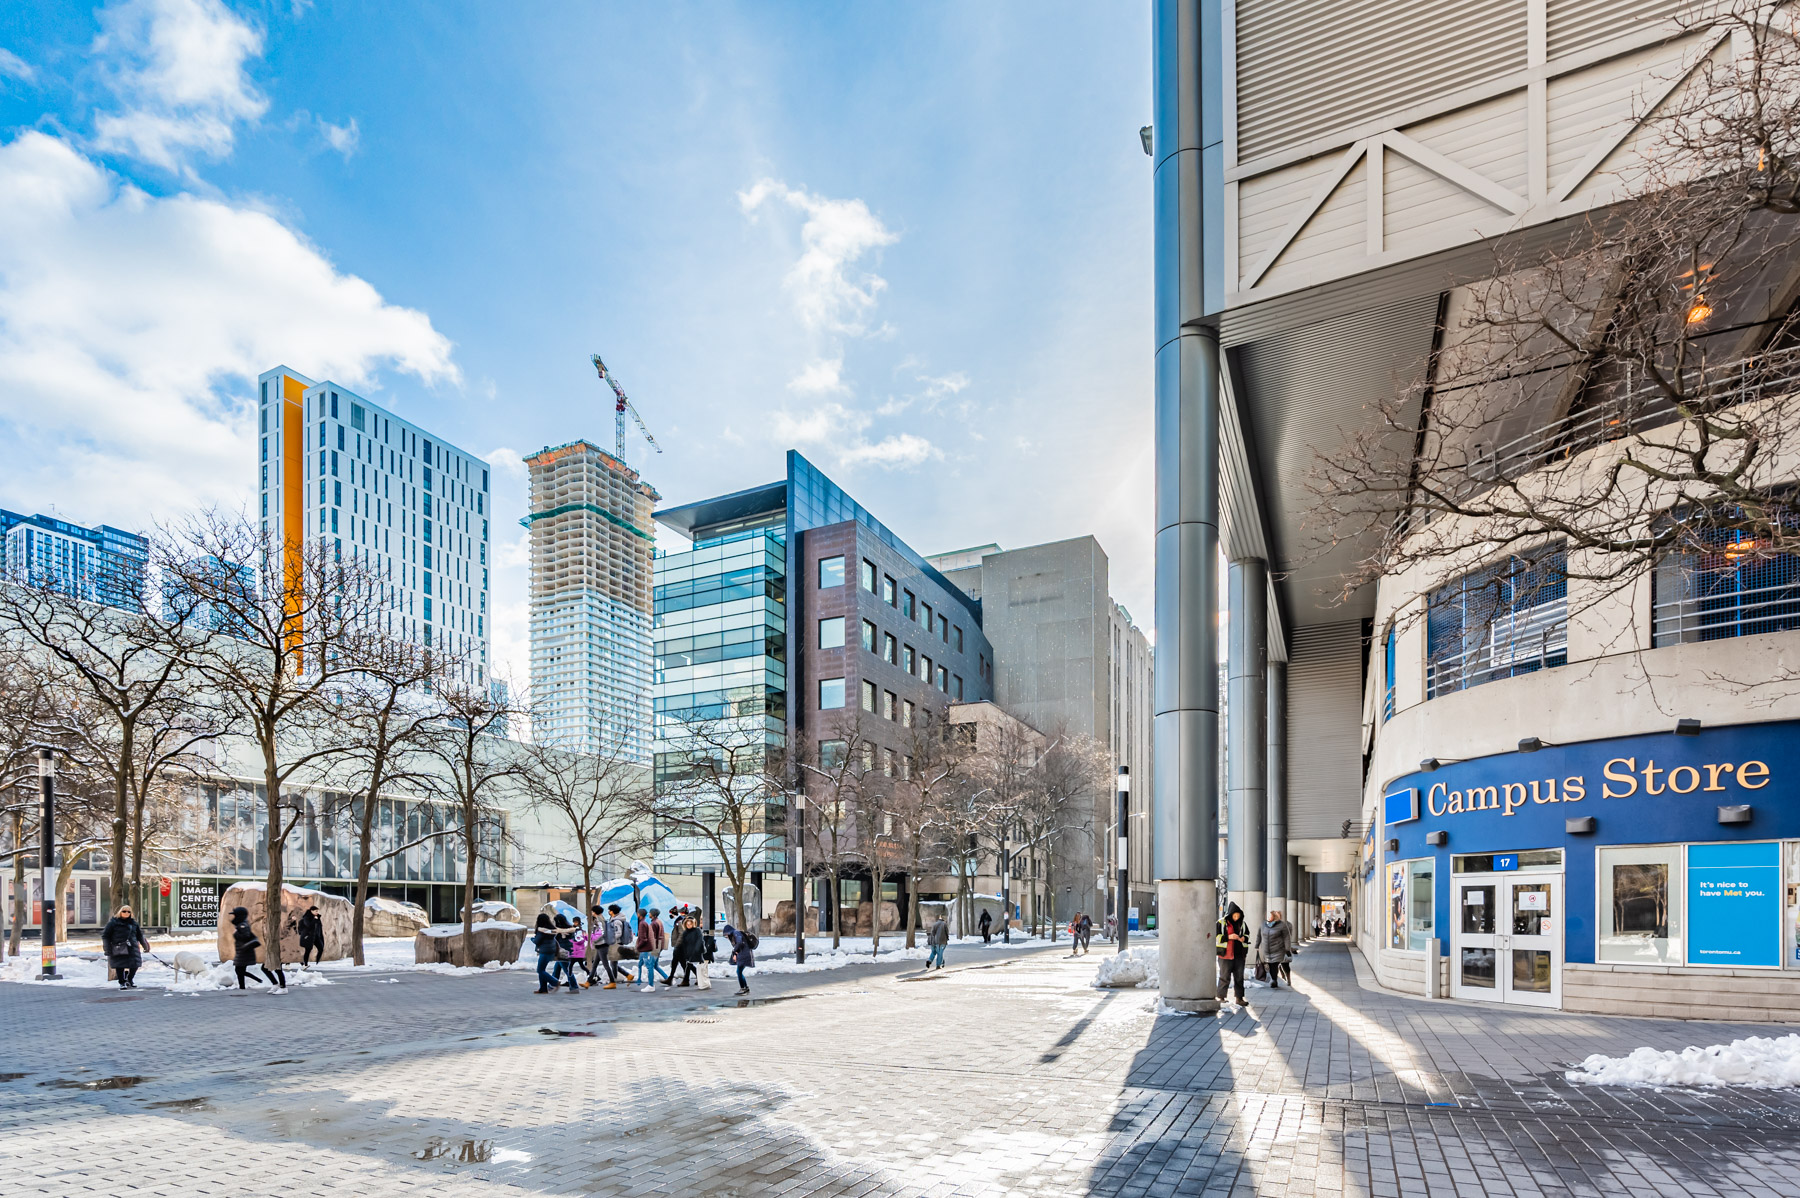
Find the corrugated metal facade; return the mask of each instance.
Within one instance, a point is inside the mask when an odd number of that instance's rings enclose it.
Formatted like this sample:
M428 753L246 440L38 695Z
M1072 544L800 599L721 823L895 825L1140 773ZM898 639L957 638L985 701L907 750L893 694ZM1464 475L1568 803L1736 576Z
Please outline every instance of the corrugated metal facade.
M1614 38L1641 32L1648 26L1671 17L1675 7L1666 0L1550 0L1547 9L1548 54L1552 58L1561 57Z
M1362 762L1360 742L1363 660L1361 621L1294 629L1288 663L1288 723L1291 747L1288 769L1288 835L1291 840L1337 838L1344 820L1360 818L1362 803Z
M1471 4L1464 0L1384 0L1361 6L1322 6L1314 0L1240 0L1236 7L1237 160L1246 162L1513 71L1527 66L1527 4L1522 0ZM1624 0L1584 0L1585 4L1620 3Z

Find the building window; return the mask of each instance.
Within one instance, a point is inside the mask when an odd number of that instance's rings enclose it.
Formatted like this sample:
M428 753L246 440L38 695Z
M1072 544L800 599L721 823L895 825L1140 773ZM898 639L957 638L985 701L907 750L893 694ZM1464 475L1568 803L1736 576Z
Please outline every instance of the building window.
M845 580L843 555L821 558L818 563L818 585L821 590L843 586Z
M894 750L890 748L883 750L883 775L892 779L897 773L897 756ZM891 826L884 826L884 835L891 835ZM891 820L891 816L885 816L883 820Z
M843 648L844 644L844 617L832 617L818 620L818 648L823 649Z
M1383 647L1384 673L1383 677L1384 693L1382 709L1384 721L1393 717L1395 711L1396 647L1396 630L1391 624L1384 634Z
M878 689L873 682L864 680L861 685L861 706L863 710L873 713L877 710L878 696Z
M843 740L828 740L820 742L819 748L820 767L827 770L837 770L844 762L847 749L847 742Z
M1412 951L1424 951L1431 948L1434 935L1434 889L1433 882L1435 861L1431 858L1408 862L1407 948Z
M933 663L929 657L921 656L918 677L929 685L933 677Z
M915 672L916 664L916 656L913 647L907 645L902 650L902 664L906 672L910 675Z
M954 698L958 703L964 700L964 690L963 681L960 675L953 676Z
M874 564L866 559L862 559L860 565L860 584L862 589L872 594L876 592L876 570Z
M1682 963L1684 893L1681 845L1648 847L1600 848L1597 859L1599 892L1597 958L1600 962L1654 965Z
M955 648L958 653L964 652L964 636L963 631L959 625L954 628L954 642Z
M893 634L884 634L884 646L883 657L890 664L898 664L898 640Z
M845 704L845 679L840 678L821 679L819 683L819 709L824 710L842 709Z
M872 621L865 620L861 621L861 644L863 649L872 653L876 651L877 645L877 627Z
M1560 545L1529 558L1514 556L1471 573L1431 593L1427 611L1427 699L1497 679L1567 664L1567 585L1565 552Z
M1665 554L1658 560L1653 577L1653 646L1733 638L1800 628L1800 555L1769 553L1767 544L1743 529L1692 529L1683 537L1689 551ZM1800 528L1785 529L1790 538Z
M935 615L929 603L920 603L920 623L926 630L928 634L935 629Z
M885 719L893 722L897 717L896 707L897 703L897 695L891 691L884 691L883 695L881 716Z
M902 708L902 723L904 727L910 728L914 726L915 710L915 704L911 701L904 701Z
M891 606L897 606L897 584L891 576L883 575L881 599Z
M910 620L916 619L916 600L914 594L909 590L904 591L900 610L903 616Z
M950 640L950 624L947 617L940 613L939 618L939 628L940 638L945 644L949 644Z
M937 686L940 691L948 695L950 688L948 668L939 664L936 671Z

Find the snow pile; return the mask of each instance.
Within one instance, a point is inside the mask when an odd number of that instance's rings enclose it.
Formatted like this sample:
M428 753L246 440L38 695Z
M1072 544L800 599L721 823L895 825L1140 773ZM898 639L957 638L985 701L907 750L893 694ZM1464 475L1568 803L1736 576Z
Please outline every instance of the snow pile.
M1621 1059L1595 1054L1582 1061L1579 1068L1565 1074L1569 1081L1608 1085L1655 1085L1738 1086L1768 1089L1800 1086L1800 1033L1777 1038L1753 1037L1704 1048L1689 1047L1677 1052L1640 1047Z
M58 981L54 983L83 988L117 986L117 982L107 979L108 965L104 956L76 956L65 951L59 951L57 962ZM22 946L20 955L0 961L0 982L37 982L41 973L40 948L34 943ZM150 960L145 960L146 969L139 974L149 973Z
M1124 988L1139 987L1156 988L1159 984L1158 966L1159 962L1157 945L1128 948L1125 952L1102 958L1092 985L1096 988Z
M207 972L197 976L191 975L160 983L170 994L193 994L237 988L236 972L232 962L221 962L211 967ZM317 971L301 969L289 962L283 968L288 988L316 985L331 985L329 979ZM246 976L246 989L268 990L272 987L262 975L261 966L250 968Z

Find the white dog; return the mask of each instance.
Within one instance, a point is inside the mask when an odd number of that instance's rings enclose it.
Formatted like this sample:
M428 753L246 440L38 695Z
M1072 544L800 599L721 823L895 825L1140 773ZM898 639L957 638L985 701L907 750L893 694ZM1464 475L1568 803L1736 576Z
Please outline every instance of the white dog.
M178 978L189 975L199 976L208 972L211 967L203 958L193 952L181 951L173 955L173 966Z

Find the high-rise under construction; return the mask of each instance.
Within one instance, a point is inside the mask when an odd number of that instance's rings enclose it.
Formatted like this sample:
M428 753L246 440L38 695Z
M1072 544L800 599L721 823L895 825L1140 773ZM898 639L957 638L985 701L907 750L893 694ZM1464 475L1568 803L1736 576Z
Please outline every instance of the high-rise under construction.
M651 749L651 650L653 554L651 512L659 494L618 457L584 440L542 450L525 458L530 478L530 513L523 521L530 531L530 627L533 736L537 743L648 762Z

